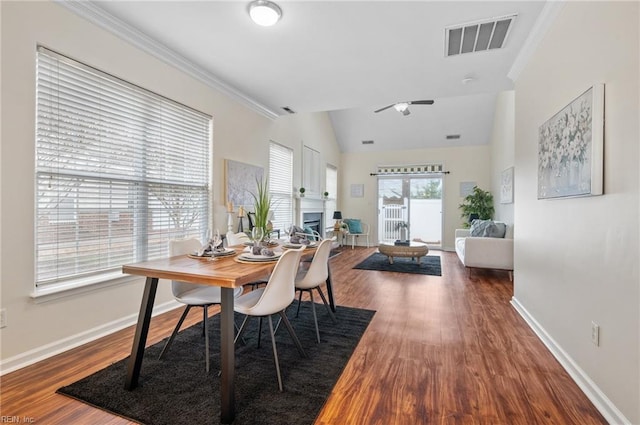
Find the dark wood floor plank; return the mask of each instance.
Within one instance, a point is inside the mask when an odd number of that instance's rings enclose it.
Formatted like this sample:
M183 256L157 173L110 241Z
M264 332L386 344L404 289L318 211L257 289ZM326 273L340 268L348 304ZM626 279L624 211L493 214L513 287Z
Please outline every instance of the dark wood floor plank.
M483 270L465 270L453 253L435 252L430 254L441 256L442 277L359 270L351 268L376 250L347 248L331 260L334 293L338 305L372 309L377 312L317 419L316 424L364 424L368 425L411 424L606 424L603 418L511 306L513 287L506 272ZM123 425L131 422L55 393L56 389L101 369L129 355L134 329L129 328L2 377L2 415L32 416L39 424L104 424ZM148 344L152 344L169 335L182 311L176 310L152 319ZM189 314L185 326L199 322L201 313L196 309Z

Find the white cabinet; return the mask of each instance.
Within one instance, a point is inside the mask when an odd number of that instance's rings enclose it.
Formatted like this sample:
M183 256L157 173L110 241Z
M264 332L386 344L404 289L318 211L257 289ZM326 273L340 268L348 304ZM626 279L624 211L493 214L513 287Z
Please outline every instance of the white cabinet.
M321 160L319 152L307 146L303 146L303 154L302 185L306 190L305 195L316 197L320 197L322 193L321 174Z

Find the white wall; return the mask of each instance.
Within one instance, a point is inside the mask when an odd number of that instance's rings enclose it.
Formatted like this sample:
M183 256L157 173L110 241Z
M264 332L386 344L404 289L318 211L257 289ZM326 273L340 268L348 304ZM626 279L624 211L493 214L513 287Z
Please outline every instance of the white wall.
M444 176L443 187L444 208L443 248L447 250L453 250L455 229L461 227L462 221L458 207L463 199L460 195L460 182L475 181L480 188L491 190L490 145L483 146L439 148L365 153L343 153L339 172L340 202L339 207L344 218L360 218L371 225L371 243L377 245L378 237L375 231L377 220L377 178L369 174L375 172L378 165L405 165L428 163L442 163L449 174ZM364 184L364 198L351 198L350 193L351 184Z
M30 361L132 322L137 317L143 286L142 278L132 282L38 304L29 297L34 285L34 205L35 51L39 43L136 84L213 116L213 182L214 225L222 229L226 228L223 160L229 158L268 168L268 141L274 140L294 148L295 182L300 182L300 152L302 139L319 151L328 162L339 164L339 151L328 116L323 113L285 117L271 121L161 61L147 54L52 2L0 2L1 11L2 85L1 109L2 113L0 189L2 196L0 215L0 265L1 308L7 308L8 326L0 331L2 340L1 354L3 370ZM172 302L169 286L160 284L155 305Z
M508 168L514 166L515 110L515 91L506 91L501 93L497 96L491 142L492 184L492 192L494 196L495 215L494 219L510 224L514 224L514 203L506 204L500 204L500 193L502 172ZM514 190L518 189L514 185Z
M613 423L640 423L640 364L639 199L639 2L567 2L517 80L515 88L515 206L515 287L514 301L565 361L585 390ZM537 200L537 141L538 127L594 83L605 83L605 113L604 196L556 200ZM600 347L591 343L591 321L600 324Z

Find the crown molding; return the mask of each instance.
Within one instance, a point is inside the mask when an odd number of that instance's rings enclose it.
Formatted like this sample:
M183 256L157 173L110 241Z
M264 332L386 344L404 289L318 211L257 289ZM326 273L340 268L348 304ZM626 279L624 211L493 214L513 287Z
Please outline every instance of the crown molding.
M539 44L544 37L559 13L566 3L563 1L547 1L536 21L530 33L513 63L507 75L511 80L515 82L524 68L535 52Z
M56 3L66 8L81 17L109 31L124 40L170 65L182 71L210 87L221 92L267 118L274 119L279 116L275 111L256 101L229 85L223 82L206 70L183 57L179 54L128 24L113 16L91 2L80 0L52 0Z

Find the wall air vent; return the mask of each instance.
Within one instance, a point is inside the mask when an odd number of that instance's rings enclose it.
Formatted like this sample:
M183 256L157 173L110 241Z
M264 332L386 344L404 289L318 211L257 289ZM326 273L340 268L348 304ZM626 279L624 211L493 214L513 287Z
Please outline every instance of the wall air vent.
M282 109L290 114L294 114L297 113L290 108L291 107L286 106L284 107L282 107Z
M455 140L460 139L461 135L459 134L453 134L449 135L446 135L446 139L449 140Z
M374 141L372 140L362 140L362 144L365 145L370 145L374 144Z
M505 16L446 27L445 30L445 56L452 56L461 54L502 48L512 27L517 14L513 14Z

